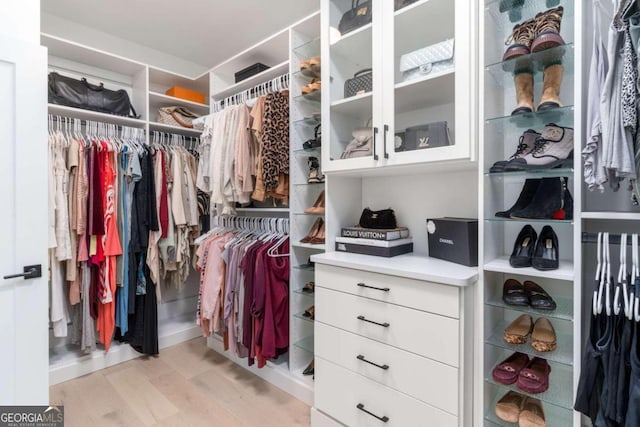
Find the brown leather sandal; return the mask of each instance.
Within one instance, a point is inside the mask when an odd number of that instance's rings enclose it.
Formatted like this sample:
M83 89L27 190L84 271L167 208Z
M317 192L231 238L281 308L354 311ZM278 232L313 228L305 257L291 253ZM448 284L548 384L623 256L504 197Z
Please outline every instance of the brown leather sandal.
M522 406L526 397L513 391L510 391L502 397L495 405L495 412L497 417L506 422L511 423L517 423L519 419Z
M513 321L505 330L503 334L503 338L507 343L516 344L522 344L527 342L528 338L531 333L533 324L533 318L529 315L523 314Z
M522 406L522 411L520 412L519 419L517 420L519 427L546 427L546 422L542 404L540 400L533 398L526 398Z
M557 339L555 331L550 321L545 318L540 318L536 320L531 336L532 338L531 346L537 351L544 352L554 351L557 347Z

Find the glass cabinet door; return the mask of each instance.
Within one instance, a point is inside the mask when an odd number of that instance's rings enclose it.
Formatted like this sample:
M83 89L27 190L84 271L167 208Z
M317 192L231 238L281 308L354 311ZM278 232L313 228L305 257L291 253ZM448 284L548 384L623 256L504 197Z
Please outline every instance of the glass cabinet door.
M376 64L379 53L375 53L376 39L381 36L382 29L380 23L381 4L388 1L374 0L324 0L323 5L323 61L322 84L324 89L329 89L329 95L323 98L323 121L324 143L329 146L323 148L325 170L346 170L373 167L377 165L377 154L374 149L374 138L378 139L375 123L380 121L379 113L376 109L375 81L378 70Z

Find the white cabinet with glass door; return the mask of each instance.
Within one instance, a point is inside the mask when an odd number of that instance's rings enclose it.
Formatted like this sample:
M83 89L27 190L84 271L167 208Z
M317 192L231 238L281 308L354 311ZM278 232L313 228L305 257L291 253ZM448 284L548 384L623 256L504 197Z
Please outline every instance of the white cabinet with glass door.
M475 161L475 145L472 133L475 110L475 83L472 64L476 55L474 32L474 8L460 0L417 0L396 10L396 1L372 0L366 2L354 0L326 0L322 2L323 14L323 58L329 58L323 70L323 134L327 135L323 154L325 171L353 171L378 167L448 161ZM408 68L401 58L405 55L426 47L441 43L443 48L437 51L436 57L446 57L446 42L453 46L453 60L433 67L423 66L408 79L400 70ZM406 139L405 130L445 121L449 136L449 146L432 146L427 138ZM372 150L362 157L341 158L358 128L362 128L361 133L372 135ZM371 14L371 22L348 32L339 30L342 16L355 5L357 14ZM346 92L345 83L357 73L368 69L372 72L372 91Z

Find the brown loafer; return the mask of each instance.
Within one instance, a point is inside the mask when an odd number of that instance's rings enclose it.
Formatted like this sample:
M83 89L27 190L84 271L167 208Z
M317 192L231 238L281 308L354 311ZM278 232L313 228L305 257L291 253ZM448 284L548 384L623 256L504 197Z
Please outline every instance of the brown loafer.
M518 421L519 427L546 427L546 422L542 404L540 400L533 398L526 398L522 406L522 410L520 413Z
M554 351L557 347L557 339L555 331L551 323L548 319L542 317L536 320L531 336L532 340L531 344L534 349L540 352L545 352Z
M517 423L519 419L522 406L524 402L525 396L522 395L513 391L510 391L502 397L495 405L495 412L497 417L506 422L511 423Z
M505 330L503 336L504 341L508 343L515 344L522 344L527 342L528 338L531 333L533 322L533 318L529 315L523 314L513 321Z

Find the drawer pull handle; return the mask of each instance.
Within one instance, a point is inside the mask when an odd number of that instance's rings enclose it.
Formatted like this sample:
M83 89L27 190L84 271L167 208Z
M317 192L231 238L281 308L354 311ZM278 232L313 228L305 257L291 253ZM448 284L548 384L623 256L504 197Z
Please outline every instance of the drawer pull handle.
M364 405L362 403L358 403L356 408L364 412L385 423L386 423L389 421L389 417L385 416L380 417L373 413L365 409Z
M365 288L377 290L385 292L389 292L391 290L388 287L382 288L366 285L367 284L360 282L362 283L358 283L357 286Z
M380 365L370 361L366 359L364 355L359 355L358 354L357 359L374 366L384 370L388 370L389 368L389 366L385 364L384 365Z
M391 325L387 322L381 323L366 319L363 315L360 315L356 318L359 320L374 324L380 326L387 328Z

